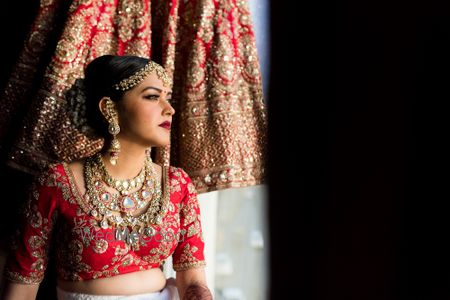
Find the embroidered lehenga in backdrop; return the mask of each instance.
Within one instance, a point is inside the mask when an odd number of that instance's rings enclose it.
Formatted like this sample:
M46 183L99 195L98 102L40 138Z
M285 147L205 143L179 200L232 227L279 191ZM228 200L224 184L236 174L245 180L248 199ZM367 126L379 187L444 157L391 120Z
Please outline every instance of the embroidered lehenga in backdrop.
M60 0L41 0L40 7L21 55L0 102L0 143L10 165L34 173L50 162L67 161L91 155L102 147L103 140L91 140L76 130L67 117L64 93L82 73L87 63L96 57L104 54L137 55L151 58L161 63L173 78L173 105L177 112L173 119L171 147L156 149L156 163L179 166L189 173L199 193L223 188L247 186L262 183L264 176L264 167L266 135L266 114L262 96L261 78L253 32L247 1L243 0L171 0L82 0L69 2ZM27 114L22 118L16 113L25 110Z

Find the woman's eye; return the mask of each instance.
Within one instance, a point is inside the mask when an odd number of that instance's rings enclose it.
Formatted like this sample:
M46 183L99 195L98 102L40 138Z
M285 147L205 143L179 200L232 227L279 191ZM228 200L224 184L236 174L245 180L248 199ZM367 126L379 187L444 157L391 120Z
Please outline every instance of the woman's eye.
M144 97L144 98L152 100L158 100L159 99L159 95L148 95Z

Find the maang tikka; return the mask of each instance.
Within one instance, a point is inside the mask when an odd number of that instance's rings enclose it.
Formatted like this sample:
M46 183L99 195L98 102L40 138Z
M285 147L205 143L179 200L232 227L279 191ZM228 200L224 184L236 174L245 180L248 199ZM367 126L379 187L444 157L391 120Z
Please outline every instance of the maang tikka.
M118 123L118 115L113 101L109 99L106 102L106 107L107 113L106 117L109 124L108 129L109 133L113 136L111 142L109 150L108 148L109 156L109 160L111 165L115 166L118 160L120 151L120 145L119 141L116 137L120 131L120 127Z

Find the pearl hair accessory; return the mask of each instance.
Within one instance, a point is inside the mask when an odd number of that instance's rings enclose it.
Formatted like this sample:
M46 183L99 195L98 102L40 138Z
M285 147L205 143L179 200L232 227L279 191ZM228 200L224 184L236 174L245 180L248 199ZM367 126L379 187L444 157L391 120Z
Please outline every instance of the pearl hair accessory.
M124 79L118 83L112 86L117 90L126 91L132 88L137 85L141 82L151 73L155 71L157 76L163 83L164 87L169 87L173 84L167 73L162 66L157 63L153 61L149 61L149 62L145 67L134 74L128 78Z

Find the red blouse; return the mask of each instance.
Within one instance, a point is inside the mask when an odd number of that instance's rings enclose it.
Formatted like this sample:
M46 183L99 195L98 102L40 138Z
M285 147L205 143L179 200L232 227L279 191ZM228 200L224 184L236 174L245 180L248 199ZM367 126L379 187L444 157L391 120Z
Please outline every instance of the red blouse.
M43 172L33 184L29 200L24 210L23 219L12 243L12 250L6 263L4 274L5 278L14 282L29 284L37 284L42 281L47 264L49 249L53 243L56 248L56 269L58 277L64 280L77 281L107 277L159 267L169 256L173 254L173 269L179 271L205 265L203 252L204 248L200 218L200 212L195 188L186 172L180 168L172 167L163 167L163 205L167 208L161 225L152 225L156 235L139 239L139 246L133 249L123 240L115 238L115 228L104 229L98 226L98 222L89 213L83 204L72 173L65 164L57 164L50 167L47 171Z

